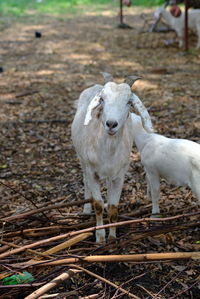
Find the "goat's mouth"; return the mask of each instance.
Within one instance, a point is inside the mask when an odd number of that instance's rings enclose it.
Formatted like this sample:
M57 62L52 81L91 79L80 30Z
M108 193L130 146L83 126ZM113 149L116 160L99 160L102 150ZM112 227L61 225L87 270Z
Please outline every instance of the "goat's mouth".
M112 136L116 134L117 132L118 131L114 130L111 129L107 131L108 135Z

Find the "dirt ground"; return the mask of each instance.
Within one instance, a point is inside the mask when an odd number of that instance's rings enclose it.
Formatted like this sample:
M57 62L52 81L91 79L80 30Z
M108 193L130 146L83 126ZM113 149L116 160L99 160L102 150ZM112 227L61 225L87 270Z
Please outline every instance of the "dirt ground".
M82 173L71 142L70 133L70 126L75 112L74 103L83 89L95 83L104 83L100 71L111 72L117 82L122 82L125 76L131 74L142 76L142 80L136 82L133 89L147 107L152 118L156 131L169 137L186 138L200 143L200 50L195 49L195 38L190 39L190 50L187 55L175 45L166 46L164 41L172 38L174 33L137 33L144 27L140 16L141 10L132 8L127 11L125 21L134 28L125 30L117 28L118 21L115 10L97 14L90 12L86 14L58 18L50 16L36 17L32 14L19 20L3 19L1 23L0 64L4 71L0 75L0 193L1 207L0 212L2 231L0 253L9 251L4 242L11 242L21 246L74 230L94 226L94 214L87 218L81 214L82 206L73 206L57 209L47 209L50 203L55 205L66 203L69 194L71 202L83 199L83 190ZM160 299L185 298L200 299L200 266L198 261L192 260L175 261L132 263L96 263L83 265L84 267L122 287L141 298L156 298ZM54 255L54 259L77 255L122 254L170 252L187 252L200 250L200 238L199 215L158 223L132 225L119 227L117 243L96 246L94 236ZM150 216L151 206L146 197L146 185L144 173L137 150L133 148L130 167L126 177L119 210L120 220L124 220ZM55 294L54 298L94 298L129 298L129 296L88 274L81 272L49 292ZM161 210L164 216L172 216L198 212L197 200L188 188L170 186L163 181L161 187ZM49 280L68 270L69 266L33 267L26 269L35 277L34 286L21 285L12 287L0 286L0 298L24 298ZM33 259L33 253L25 251L1 258L1 279L20 270L12 265ZM28 217L4 218L46 206L42 213L34 213ZM34 251L42 252L62 241L56 242L33 248ZM41 38L35 38L35 31L43 33ZM135 240L135 236L146 232L144 236ZM155 228L161 232L156 234L151 233ZM183 225L174 230L177 225ZM59 296L54 293L64 293Z

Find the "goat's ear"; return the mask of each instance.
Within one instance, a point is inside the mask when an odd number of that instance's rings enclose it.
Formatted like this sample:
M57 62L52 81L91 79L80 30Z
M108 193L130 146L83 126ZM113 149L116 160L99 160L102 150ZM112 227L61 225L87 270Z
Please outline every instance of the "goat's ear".
M154 132L154 131L150 116L147 110L139 98L133 93L132 94L131 99L130 99L134 108L139 115L141 116L142 122L146 131L150 133Z
M101 73L104 78L105 84L109 82L112 82L113 80L113 76L109 73L105 72L101 72Z
M100 105L101 101L101 93L98 93L91 101L89 105L88 106L84 122L84 125L88 125L92 118L92 111Z
M141 77L137 76L133 76L135 75L131 76L127 76L124 81L124 83L127 83L131 88L132 86L136 80L143 79Z

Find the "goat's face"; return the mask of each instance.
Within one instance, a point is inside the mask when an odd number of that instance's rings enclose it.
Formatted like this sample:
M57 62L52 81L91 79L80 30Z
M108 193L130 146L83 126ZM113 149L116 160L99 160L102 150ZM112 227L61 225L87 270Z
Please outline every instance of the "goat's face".
M84 121L84 125L87 126L93 118L95 118L102 122L104 128L109 135L115 135L124 125L128 118L131 105L133 106L139 115L140 115L145 128L149 132L154 132L150 117L147 110L143 104L140 100L135 94L131 92L131 87L134 82L141 77L132 76L128 76L125 81L126 83L117 84L113 82L109 82L105 84L103 88L93 97L88 105ZM91 112L96 109L96 114Z
M108 82L104 87L101 92L94 97L91 101L88 107L84 123L87 126L92 118L92 110L98 108L96 115L99 119L101 119L103 125L106 131L110 135L114 135L122 128L125 123L127 119L132 101L131 98L132 93L129 85L125 83L119 84L112 82Z
M114 135L122 128L126 121L129 113L131 103L130 98L131 100L131 91L130 87L126 84L125 83L119 84L117 84L113 82L108 82L104 87L101 94L100 104L102 107L102 115L101 117L103 125L106 131L109 135Z

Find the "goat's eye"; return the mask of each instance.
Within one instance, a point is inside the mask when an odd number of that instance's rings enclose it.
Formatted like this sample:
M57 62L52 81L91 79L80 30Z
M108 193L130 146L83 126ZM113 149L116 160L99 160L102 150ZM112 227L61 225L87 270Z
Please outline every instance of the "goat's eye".
M132 103L132 101L130 99L127 104L127 105L131 105Z
M100 98L100 104L103 104L104 102L103 98Z

